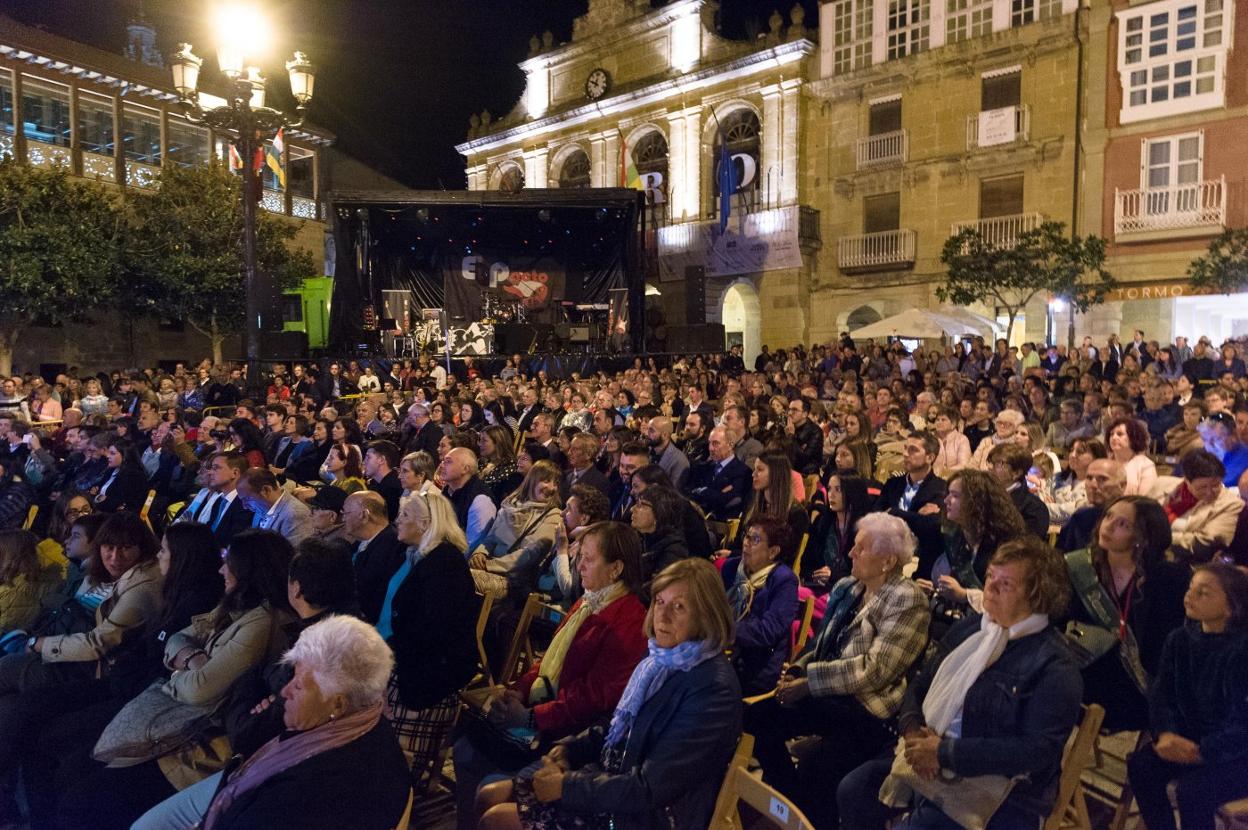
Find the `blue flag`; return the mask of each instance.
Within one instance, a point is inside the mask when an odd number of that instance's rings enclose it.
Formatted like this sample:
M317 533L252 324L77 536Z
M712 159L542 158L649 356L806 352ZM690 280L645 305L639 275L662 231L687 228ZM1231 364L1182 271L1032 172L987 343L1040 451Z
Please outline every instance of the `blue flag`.
M721 235L726 229L731 209L731 200L738 186L735 164L728 150L726 136L720 131L720 145L718 162L717 181L719 192L720 206L719 231Z

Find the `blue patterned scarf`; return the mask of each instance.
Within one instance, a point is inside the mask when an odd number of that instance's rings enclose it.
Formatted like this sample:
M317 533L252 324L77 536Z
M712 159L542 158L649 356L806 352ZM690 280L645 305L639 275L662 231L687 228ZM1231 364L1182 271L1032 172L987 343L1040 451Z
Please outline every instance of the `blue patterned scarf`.
M622 743L627 737L641 708L662 686L672 674L678 671L688 671L720 652L705 641L690 640L671 648L661 648L652 637L648 642L649 655L641 661L633 672L614 712L606 738L606 744L610 746Z

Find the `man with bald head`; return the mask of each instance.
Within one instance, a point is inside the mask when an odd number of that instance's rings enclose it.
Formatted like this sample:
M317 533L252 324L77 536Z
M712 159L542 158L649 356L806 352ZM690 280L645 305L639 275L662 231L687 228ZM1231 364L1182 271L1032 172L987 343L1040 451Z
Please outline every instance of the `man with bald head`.
M649 446L652 461L665 471L674 487L678 490L682 490L690 465L688 458L672 441L674 426L670 418L660 415L651 419L646 428L646 441Z
M458 447L449 451L440 466L440 473L445 485L443 492L451 502L455 510L456 517L467 538L469 551L474 550L484 538L497 511L489 490L478 476L478 460L476 455L468 448Z
M406 546L398 540L396 532L389 522L385 499L378 493L371 491L360 491L347 497L342 510L344 534L354 543L351 552L361 613L368 622L376 625L391 577L403 562Z
M1113 501L1123 495L1126 484L1125 472L1121 463L1111 459L1096 459L1089 464L1085 480L1085 487L1088 505L1076 511L1058 536L1056 547L1063 552L1077 550L1087 546L1091 540L1096 525L1106 509Z

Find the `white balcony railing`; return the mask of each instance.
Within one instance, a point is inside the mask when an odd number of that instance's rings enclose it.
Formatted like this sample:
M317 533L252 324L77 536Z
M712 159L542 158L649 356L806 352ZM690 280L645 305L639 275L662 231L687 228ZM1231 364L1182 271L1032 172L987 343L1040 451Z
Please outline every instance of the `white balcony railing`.
M867 168L900 164L904 163L908 156L908 132L902 129L895 131L859 138L856 143L856 153L857 169L862 170Z
M1008 248L1016 245L1019 237L1022 233L1038 228L1045 219L1042 213L1024 213L953 223L950 235L955 235L967 228L976 228L987 245L1000 248Z
M841 237L838 241L838 267L843 271L863 271L908 266L914 264L917 235L914 230L900 229L860 235Z
M1115 191L1114 227L1116 235L1198 229L1219 229L1225 226L1227 188L1224 176L1219 179L1169 187Z
M1028 105L1017 105L975 113L967 116L967 151L994 146L1006 145L1018 142L1025 142L1029 139L1030 111Z

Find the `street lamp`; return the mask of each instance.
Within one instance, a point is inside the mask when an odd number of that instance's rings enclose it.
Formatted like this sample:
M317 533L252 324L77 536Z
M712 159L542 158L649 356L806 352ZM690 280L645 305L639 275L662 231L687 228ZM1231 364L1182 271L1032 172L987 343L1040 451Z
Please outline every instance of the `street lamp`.
M297 113L293 117L265 105L265 82L257 66L247 64L262 53L267 35L266 23L256 10L245 6L227 6L219 10L216 17L216 38L218 46L218 69L224 77L224 103L214 106L204 106L197 91L202 59L194 54L189 43L180 44L171 61L172 78L182 112L193 123L203 124L234 139L243 164L243 255L246 316L244 331L248 389L253 390L260 388L259 372L262 296L257 275L256 209L260 185L254 163L255 153L283 127L301 126L313 92L315 69L304 53L297 51L286 65Z

